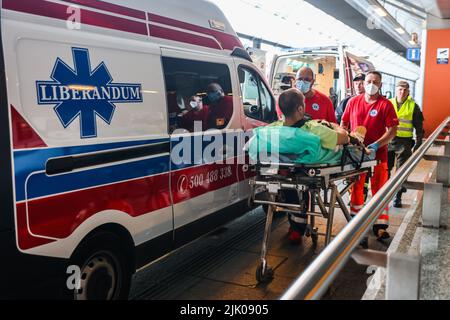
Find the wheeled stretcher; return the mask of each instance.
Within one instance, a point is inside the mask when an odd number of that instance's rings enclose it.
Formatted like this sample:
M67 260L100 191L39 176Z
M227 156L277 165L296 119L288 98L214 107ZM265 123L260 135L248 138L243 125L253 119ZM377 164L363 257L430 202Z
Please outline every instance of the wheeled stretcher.
M267 282L273 278L273 271L267 264L267 255L274 212L284 212L306 214L309 221L307 227L306 236L311 237L314 244L317 244L319 234L315 224L315 217L326 218L327 224L325 238L326 247L331 241L334 216L336 207L341 209L347 221L351 220L350 212L344 202L343 197L351 188L361 174L366 173L371 174L373 168L377 165L377 161L367 161L355 166L354 164L330 166L326 165L303 165L288 163L259 162L255 167L256 171L256 178L250 181L252 191L250 201L255 204L268 206L260 263L256 271L256 278L258 282ZM283 193L287 190L295 190L298 195L299 203L286 203L283 199ZM345 187L339 190L338 183L346 181ZM317 206L319 211L315 212Z

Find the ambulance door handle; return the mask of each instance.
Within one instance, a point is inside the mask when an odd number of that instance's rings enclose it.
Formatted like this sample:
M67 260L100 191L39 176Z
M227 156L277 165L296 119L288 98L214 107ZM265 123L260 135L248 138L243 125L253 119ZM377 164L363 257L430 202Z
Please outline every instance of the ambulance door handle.
M139 146L132 148L98 152L98 153L74 156L66 156L58 158L49 159L46 164L46 174L49 175L68 173L78 169L84 169L96 166L107 165L118 162L136 159L146 157L170 154L170 142L163 142L161 143L157 143Z

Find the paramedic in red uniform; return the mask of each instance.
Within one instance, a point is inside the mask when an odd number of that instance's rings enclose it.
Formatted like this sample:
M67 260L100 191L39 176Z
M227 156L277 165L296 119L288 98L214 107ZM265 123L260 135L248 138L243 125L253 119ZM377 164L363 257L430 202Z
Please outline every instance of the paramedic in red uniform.
M223 129L227 126L231 119L233 114L233 97L225 95L223 88L217 83L211 83L207 88L207 96L203 101L202 108L193 108L183 116L182 124L185 129L191 130L194 126L194 122L201 122L203 131L210 129Z
M208 104L207 127L206 129L222 129L226 127L230 121L232 117L233 113L233 97L226 95L222 87L217 83L211 83L207 88L207 96L206 103Z
M325 120L331 123L337 123L334 107L332 102L329 97L322 93L318 91L313 89L315 82L315 75L312 69L308 67L305 67L300 69L297 73L296 80L296 85L297 89L303 93L305 97L306 113L314 120Z
M388 161L387 146L396 135L399 121L392 103L381 95L380 91L382 84L382 76L378 71L374 71L367 74L365 82L365 93L355 97L350 100L343 115L341 125L345 128L363 126L367 128L367 134L365 138L365 143L372 152L376 152L376 159L380 161L379 165L375 167L371 181L372 196L376 194L388 180ZM351 196L351 214L355 215L361 210L364 205L364 192L363 192L366 176L364 173L359 179L353 188ZM386 239L390 237L387 231L389 224L389 216L387 207L373 227L373 231L379 240Z

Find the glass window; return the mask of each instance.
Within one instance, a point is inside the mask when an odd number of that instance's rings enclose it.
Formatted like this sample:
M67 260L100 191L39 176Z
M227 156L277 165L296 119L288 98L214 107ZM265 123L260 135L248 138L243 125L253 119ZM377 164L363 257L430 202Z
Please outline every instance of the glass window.
M276 119L274 119L275 109L274 102L272 96L270 92L263 82L263 81L259 80L260 86L261 103L262 113L262 121L268 122L272 122Z
M389 99L394 97L395 95L395 89L396 81L394 76L387 74L383 74L382 89L382 93L385 97Z
M196 130L205 131L209 129L224 129L229 123L233 114L233 96L230 72L228 66L224 64L206 62L174 58L162 57L165 78L168 109L169 129L169 133L173 133L176 130L182 130L192 132Z
M244 67L239 67L239 78L242 95L242 100L244 108L244 112L246 116L263 122L270 123L276 120L276 113L274 100L269 90L256 72Z

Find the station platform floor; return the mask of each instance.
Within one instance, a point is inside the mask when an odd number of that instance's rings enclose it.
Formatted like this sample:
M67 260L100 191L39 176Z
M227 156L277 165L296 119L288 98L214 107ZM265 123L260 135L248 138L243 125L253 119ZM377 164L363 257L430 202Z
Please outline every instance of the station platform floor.
M310 263L314 260L324 247L325 220L317 219L320 234L318 246L314 247L310 238L306 238L301 245L292 245L287 238L288 224L286 215L278 216L274 221L268 257L268 262L275 272L273 281L267 284L257 284L255 273L259 260L265 221L265 214L260 207L238 219L154 263L134 276L130 298L136 300L272 300L279 298ZM359 266L351 259L337 278L323 299L330 300L358 300L362 298L367 288L368 281L374 271L365 266ZM419 192L410 190L403 197L404 206L402 209L390 208L390 226L389 231L393 239L408 210L418 202ZM422 161L410 177L409 181L425 181L435 163ZM334 236L347 224L341 210L336 210L333 234ZM390 242L381 243L370 234L369 239L369 249L385 251L389 248Z
M402 224L399 229L388 250L389 253L394 253L417 257L421 257L420 270L420 279L418 299L423 300L450 300L450 228L450 188L443 188L441 197L440 228L425 226L423 225L422 216L427 209L423 203L422 191L419 192L418 200L404 218ZM380 267L373 276L373 280L363 298L365 300L384 300L386 293L386 269ZM431 169L429 182L434 182L436 178L436 171ZM443 150L433 149L428 154L443 155Z

